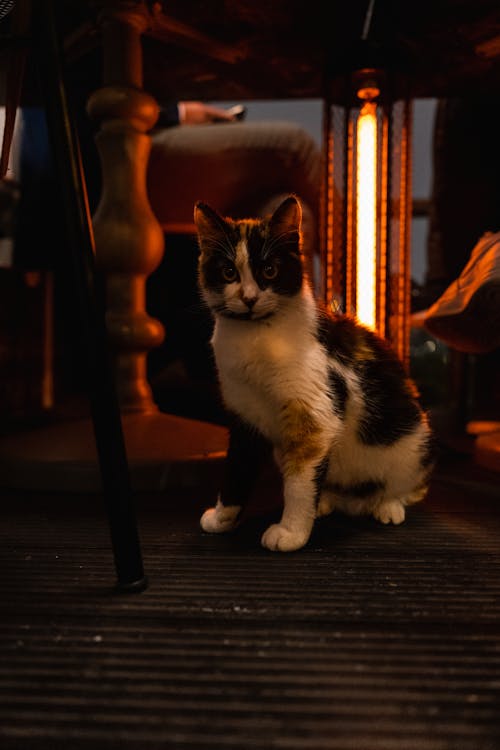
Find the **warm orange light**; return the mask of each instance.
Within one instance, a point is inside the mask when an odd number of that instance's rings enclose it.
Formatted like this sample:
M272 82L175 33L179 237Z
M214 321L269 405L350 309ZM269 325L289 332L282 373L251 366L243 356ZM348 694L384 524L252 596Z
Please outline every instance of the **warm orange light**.
M322 282L325 302L329 305L336 304L347 314L356 315L361 322L389 341L405 365L409 366L410 306L411 299L410 266L411 189L411 132L412 106L409 100L391 102L374 71L359 71L353 81L352 94L347 105L340 106L333 104L325 108L325 143L328 147L325 168L323 239L324 261Z
M372 102L364 102L357 121L356 198L356 315L359 321L375 331L377 322L376 307L376 244L377 198L376 194L377 182L377 129L376 104Z

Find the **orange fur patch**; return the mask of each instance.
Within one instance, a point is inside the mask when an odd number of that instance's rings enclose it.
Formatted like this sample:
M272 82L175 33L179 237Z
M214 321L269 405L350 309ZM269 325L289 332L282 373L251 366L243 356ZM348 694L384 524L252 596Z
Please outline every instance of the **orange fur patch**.
M292 400L282 410L284 433L282 443L280 447L283 466L283 472L285 476L291 474L297 473L302 467L313 459L322 457L327 448L324 444L321 430L319 425L302 404L299 400Z

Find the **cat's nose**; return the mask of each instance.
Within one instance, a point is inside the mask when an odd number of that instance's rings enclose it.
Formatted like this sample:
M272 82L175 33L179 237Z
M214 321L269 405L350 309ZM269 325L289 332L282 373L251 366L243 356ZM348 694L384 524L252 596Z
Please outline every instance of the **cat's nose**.
M243 303L251 310L255 304L257 297L255 296L250 297L244 296L242 298Z

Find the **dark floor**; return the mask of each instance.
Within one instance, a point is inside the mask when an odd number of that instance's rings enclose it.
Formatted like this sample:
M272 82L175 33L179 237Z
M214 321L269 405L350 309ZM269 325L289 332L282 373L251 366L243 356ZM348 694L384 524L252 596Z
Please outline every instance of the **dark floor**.
M412 509L404 526L388 528L368 520L356 521L335 515L318 523L308 548L293 554L270 553L259 547L259 536L278 508L263 501L233 535L215 537L201 533L197 518L209 500L199 491L137 496L143 551L151 586L140 595L113 594L114 574L105 518L99 496L59 496L4 492L0 509L0 558L2 655L0 661L0 748L63 750L126 748L175 749L194 748L341 750L499 750L500 738L500 476L471 465L467 455L449 453L437 470L428 500Z

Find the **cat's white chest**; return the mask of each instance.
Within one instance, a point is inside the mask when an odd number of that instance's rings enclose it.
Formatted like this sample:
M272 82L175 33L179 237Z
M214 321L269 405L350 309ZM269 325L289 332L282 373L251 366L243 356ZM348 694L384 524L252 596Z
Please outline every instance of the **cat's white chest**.
M216 326L212 343L217 362L220 369L238 379L246 380L249 376L253 378L270 377L276 368L283 367L293 362L295 348L289 338L289 331L264 324L240 323L224 325L225 322Z
M259 429L271 439L278 427L276 420L280 407L292 399L309 397L315 390L312 386L315 380L323 380L325 369L322 350L315 343L306 327L297 325L295 320L258 324L223 320L216 323L212 342L223 396L227 406ZM323 382L319 388L324 394L325 390Z
M242 387L247 384L253 388L272 385L294 366L296 345L293 345L286 327L268 326L264 323L259 324L224 322L216 325L212 342L217 364L224 389L231 384Z

